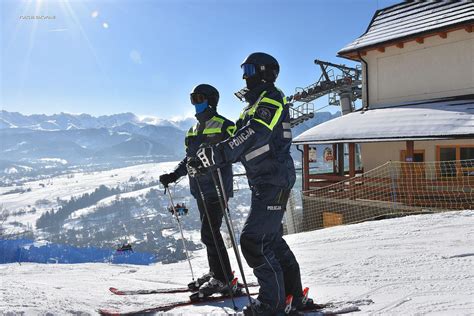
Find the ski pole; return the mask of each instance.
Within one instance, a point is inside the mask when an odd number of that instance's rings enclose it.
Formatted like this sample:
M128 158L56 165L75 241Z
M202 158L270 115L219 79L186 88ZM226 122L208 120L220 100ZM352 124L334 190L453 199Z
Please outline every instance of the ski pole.
M217 239L213 228L212 227L212 223L210 218L208 209L206 203L205 197L201 188L198 178L198 176L195 177L195 178L198 190L202 201L205 214L207 218L212 237L217 250L218 257L221 267L222 270L224 274L226 283L228 284L230 296L232 301L234 310L238 310L238 306L237 308L234 298L232 287L232 285L225 271L224 261L223 260L222 255L217 243ZM212 171L210 171L211 173L212 175Z
M169 188L167 187L165 187L165 192L168 191L168 195L173 209L173 212L178 223L179 229L181 234L183 245L189 265L192 276L192 281L194 282L195 279L190 259L185 240L184 236L183 231L179 217L177 213L173 199Z
M218 177L220 182L217 182L215 175L211 172L212 177L218 196L221 208L224 214L225 219L227 227L230 233L231 241L239 268L246 291L249 302L253 313L252 303L250 293L243 269L243 267L240 255L235 238L235 234L232 222L228 213L229 209L228 210L227 197L225 191L220 168L217 168Z

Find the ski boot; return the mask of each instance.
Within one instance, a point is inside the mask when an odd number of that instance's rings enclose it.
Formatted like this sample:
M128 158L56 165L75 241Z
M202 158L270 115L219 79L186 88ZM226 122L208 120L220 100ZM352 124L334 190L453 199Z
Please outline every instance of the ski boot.
M296 309L293 305L293 294L292 296L291 294L287 296L285 302L284 315L289 316L298 316L303 315L305 314L301 312Z
M257 299L252 299L252 303L244 307L242 311L244 316L283 316L287 315L284 309L276 310L269 305L260 301Z
M298 298L293 299L292 305L292 309L299 311L314 310L320 309L324 308L324 306L314 303L313 299L312 299L308 297L309 289L308 287L307 287L303 289L303 296Z
M237 278L234 278L231 283L231 289L229 289L229 286L223 282L214 278L212 278L200 287L198 292L192 294L189 298L193 301L197 301L200 299L211 296L214 294L220 294L224 296L229 296L231 290L234 295L239 291L241 291L237 286Z
M188 286L189 290L194 291L192 292L198 291L201 286L205 283L209 281L213 276L213 272L209 272L200 277L196 280L192 282L188 283Z

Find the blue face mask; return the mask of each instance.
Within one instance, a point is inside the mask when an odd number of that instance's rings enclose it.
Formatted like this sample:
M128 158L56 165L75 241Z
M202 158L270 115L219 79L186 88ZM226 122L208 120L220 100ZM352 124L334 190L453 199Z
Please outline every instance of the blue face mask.
M196 114L202 113L204 111L208 108L208 102L206 99L204 102L196 104L194 104L195 108Z

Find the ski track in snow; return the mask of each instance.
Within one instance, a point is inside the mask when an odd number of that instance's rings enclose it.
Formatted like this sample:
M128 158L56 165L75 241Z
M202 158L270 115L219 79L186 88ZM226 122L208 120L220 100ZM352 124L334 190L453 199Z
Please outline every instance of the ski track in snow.
M335 227L322 230L286 236L300 264L304 286L311 287L310 294L317 302L359 300L360 311L353 315L474 315L474 210L450 212L432 215L421 215ZM121 289L145 289L183 287L191 280L187 260L175 264L143 266L103 264L45 264L21 263L0 265L0 313L11 315L22 313L34 315L96 314L98 307L129 311L187 299L187 293L132 296L117 296L107 290L112 286ZM231 302L204 304L174 309L165 315L182 315L203 314L224 315L232 313ZM198 276L207 271L205 249L193 253L193 269ZM247 281L255 281L251 269L244 263ZM231 249L229 250L234 269L238 268ZM248 303L245 297L237 300L240 307Z

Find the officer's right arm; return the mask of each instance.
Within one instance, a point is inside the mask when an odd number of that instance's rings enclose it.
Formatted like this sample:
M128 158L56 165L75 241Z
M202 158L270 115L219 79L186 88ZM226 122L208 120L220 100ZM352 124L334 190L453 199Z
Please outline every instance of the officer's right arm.
M195 127L191 127L187 133L185 140L186 155L184 158L178 165L174 171L174 172L178 177L179 178L188 174L187 165L189 153L189 135L193 132L194 128Z
M275 126L281 121L283 105L279 102L269 98L263 98L256 109L252 117L247 124L238 130L235 135L220 143L216 147L217 154L215 158L216 165L222 165L239 161L243 156L247 160L253 156L264 150L269 150L268 145Z
M174 172L177 176L179 178L183 176L187 175L187 166L186 168L187 162L187 157L185 157L178 165L174 171Z

